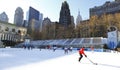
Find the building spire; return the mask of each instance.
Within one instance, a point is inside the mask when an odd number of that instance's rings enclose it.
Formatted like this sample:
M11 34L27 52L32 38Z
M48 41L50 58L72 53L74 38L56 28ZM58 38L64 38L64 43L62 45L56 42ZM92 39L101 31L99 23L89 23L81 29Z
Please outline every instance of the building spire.
M76 24L79 24L82 20L82 18L80 14L80 9L78 12L78 15L76 19Z
M78 15L80 15L80 11L78 11Z

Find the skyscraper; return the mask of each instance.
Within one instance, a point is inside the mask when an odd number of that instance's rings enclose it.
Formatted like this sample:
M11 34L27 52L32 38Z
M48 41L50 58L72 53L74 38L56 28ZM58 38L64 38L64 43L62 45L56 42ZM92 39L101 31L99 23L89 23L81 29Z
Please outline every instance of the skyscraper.
M80 12L79 10L78 15L76 19L76 26L78 23L79 25L82 20L82 18L80 14Z
M74 24L74 16L71 16L71 24L75 25Z
M68 27L71 23L71 18L69 6L67 2L65 0L62 4L61 8L60 13L59 23L63 25L65 26L63 27Z
M18 7L15 11L14 20L14 24L15 22L16 26L22 26L23 25L23 21L24 15L23 17L24 13L21 7Z
M32 19L34 19L39 21L39 15L40 15L39 11L31 7L29 7L28 16L27 20L28 20L29 23Z
M7 22L9 21L9 19L6 13L4 12L0 14L0 21Z
M28 33L30 33L36 31L41 31L41 27L43 16L44 15L37 10L31 7L29 7L29 12L28 10L27 15L28 29Z
M43 14L41 12L39 16L40 26L40 31L42 31L43 21Z

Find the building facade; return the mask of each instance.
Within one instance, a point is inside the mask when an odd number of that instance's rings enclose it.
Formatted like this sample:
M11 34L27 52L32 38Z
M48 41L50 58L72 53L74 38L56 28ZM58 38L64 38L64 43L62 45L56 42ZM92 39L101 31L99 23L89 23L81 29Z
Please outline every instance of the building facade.
M23 27L19 27L14 24L8 23L0 22L0 44L1 42L5 45L11 45L15 44L19 42L23 42L24 40L25 35L26 37L27 29Z
M41 33L43 26L42 28L43 24L43 14L41 12L39 16L40 26L40 31Z
M7 22L9 21L9 19L6 13L4 12L0 14L0 21Z
M14 22L16 26L23 26L23 23L24 13L22 9L23 8L18 7L15 11L14 18Z
M72 25L71 20L71 16L69 6L67 2L65 0L62 4L61 8L60 13L59 23L63 25L64 27L68 27L71 23Z
M39 11L31 7L29 7L28 16L27 20L28 20L29 23L32 19L34 19L39 21L39 15L40 15Z
M44 25L42 26L44 29L45 26L51 24L51 20L47 17L45 18L44 19L42 24Z
M74 21L74 16L71 16L71 24L75 25L73 24L75 24Z
M95 6L94 8L90 8L89 13L90 11L90 17L95 15L100 16L103 14L112 14L119 13L120 11L120 0L116 0L111 2L109 1L108 1L104 4L101 6L96 6L98 7Z
M36 31L40 32L41 30L42 23L43 15L42 13L41 13L37 10L31 7L29 7L29 11L28 11L27 15L28 29L28 33L29 35L32 31Z

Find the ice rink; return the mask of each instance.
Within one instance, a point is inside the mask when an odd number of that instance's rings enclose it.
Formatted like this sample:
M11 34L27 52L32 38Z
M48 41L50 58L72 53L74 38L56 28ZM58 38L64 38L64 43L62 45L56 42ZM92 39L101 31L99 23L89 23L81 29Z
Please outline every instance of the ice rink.
M84 56L82 60L80 61L82 62L78 62L79 55L77 50L75 50L71 52L67 53L69 54L64 54L64 50L56 50L54 53L53 50L43 49L41 51L38 49L29 50L12 48L6 48L2 49L1 47L0 52L0 70L82 70L80 69L85 70L120 70L120 53L108 52L96 52L86 51L84 52L88 55L86 56L95 63L97 63L97 65L96 65L92 63L85 57Z

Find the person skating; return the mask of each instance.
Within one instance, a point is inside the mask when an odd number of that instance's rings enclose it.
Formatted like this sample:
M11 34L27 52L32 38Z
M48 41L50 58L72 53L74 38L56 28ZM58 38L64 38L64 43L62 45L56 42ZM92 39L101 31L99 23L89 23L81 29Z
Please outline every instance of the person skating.
M84 52L84 47L83 47L79 50L79 54L80 56L78 61L81 62L79 61L83 58L83 54L86 58L87 56Z
M66 47L64 47L65 54L68 54L68 48Z

